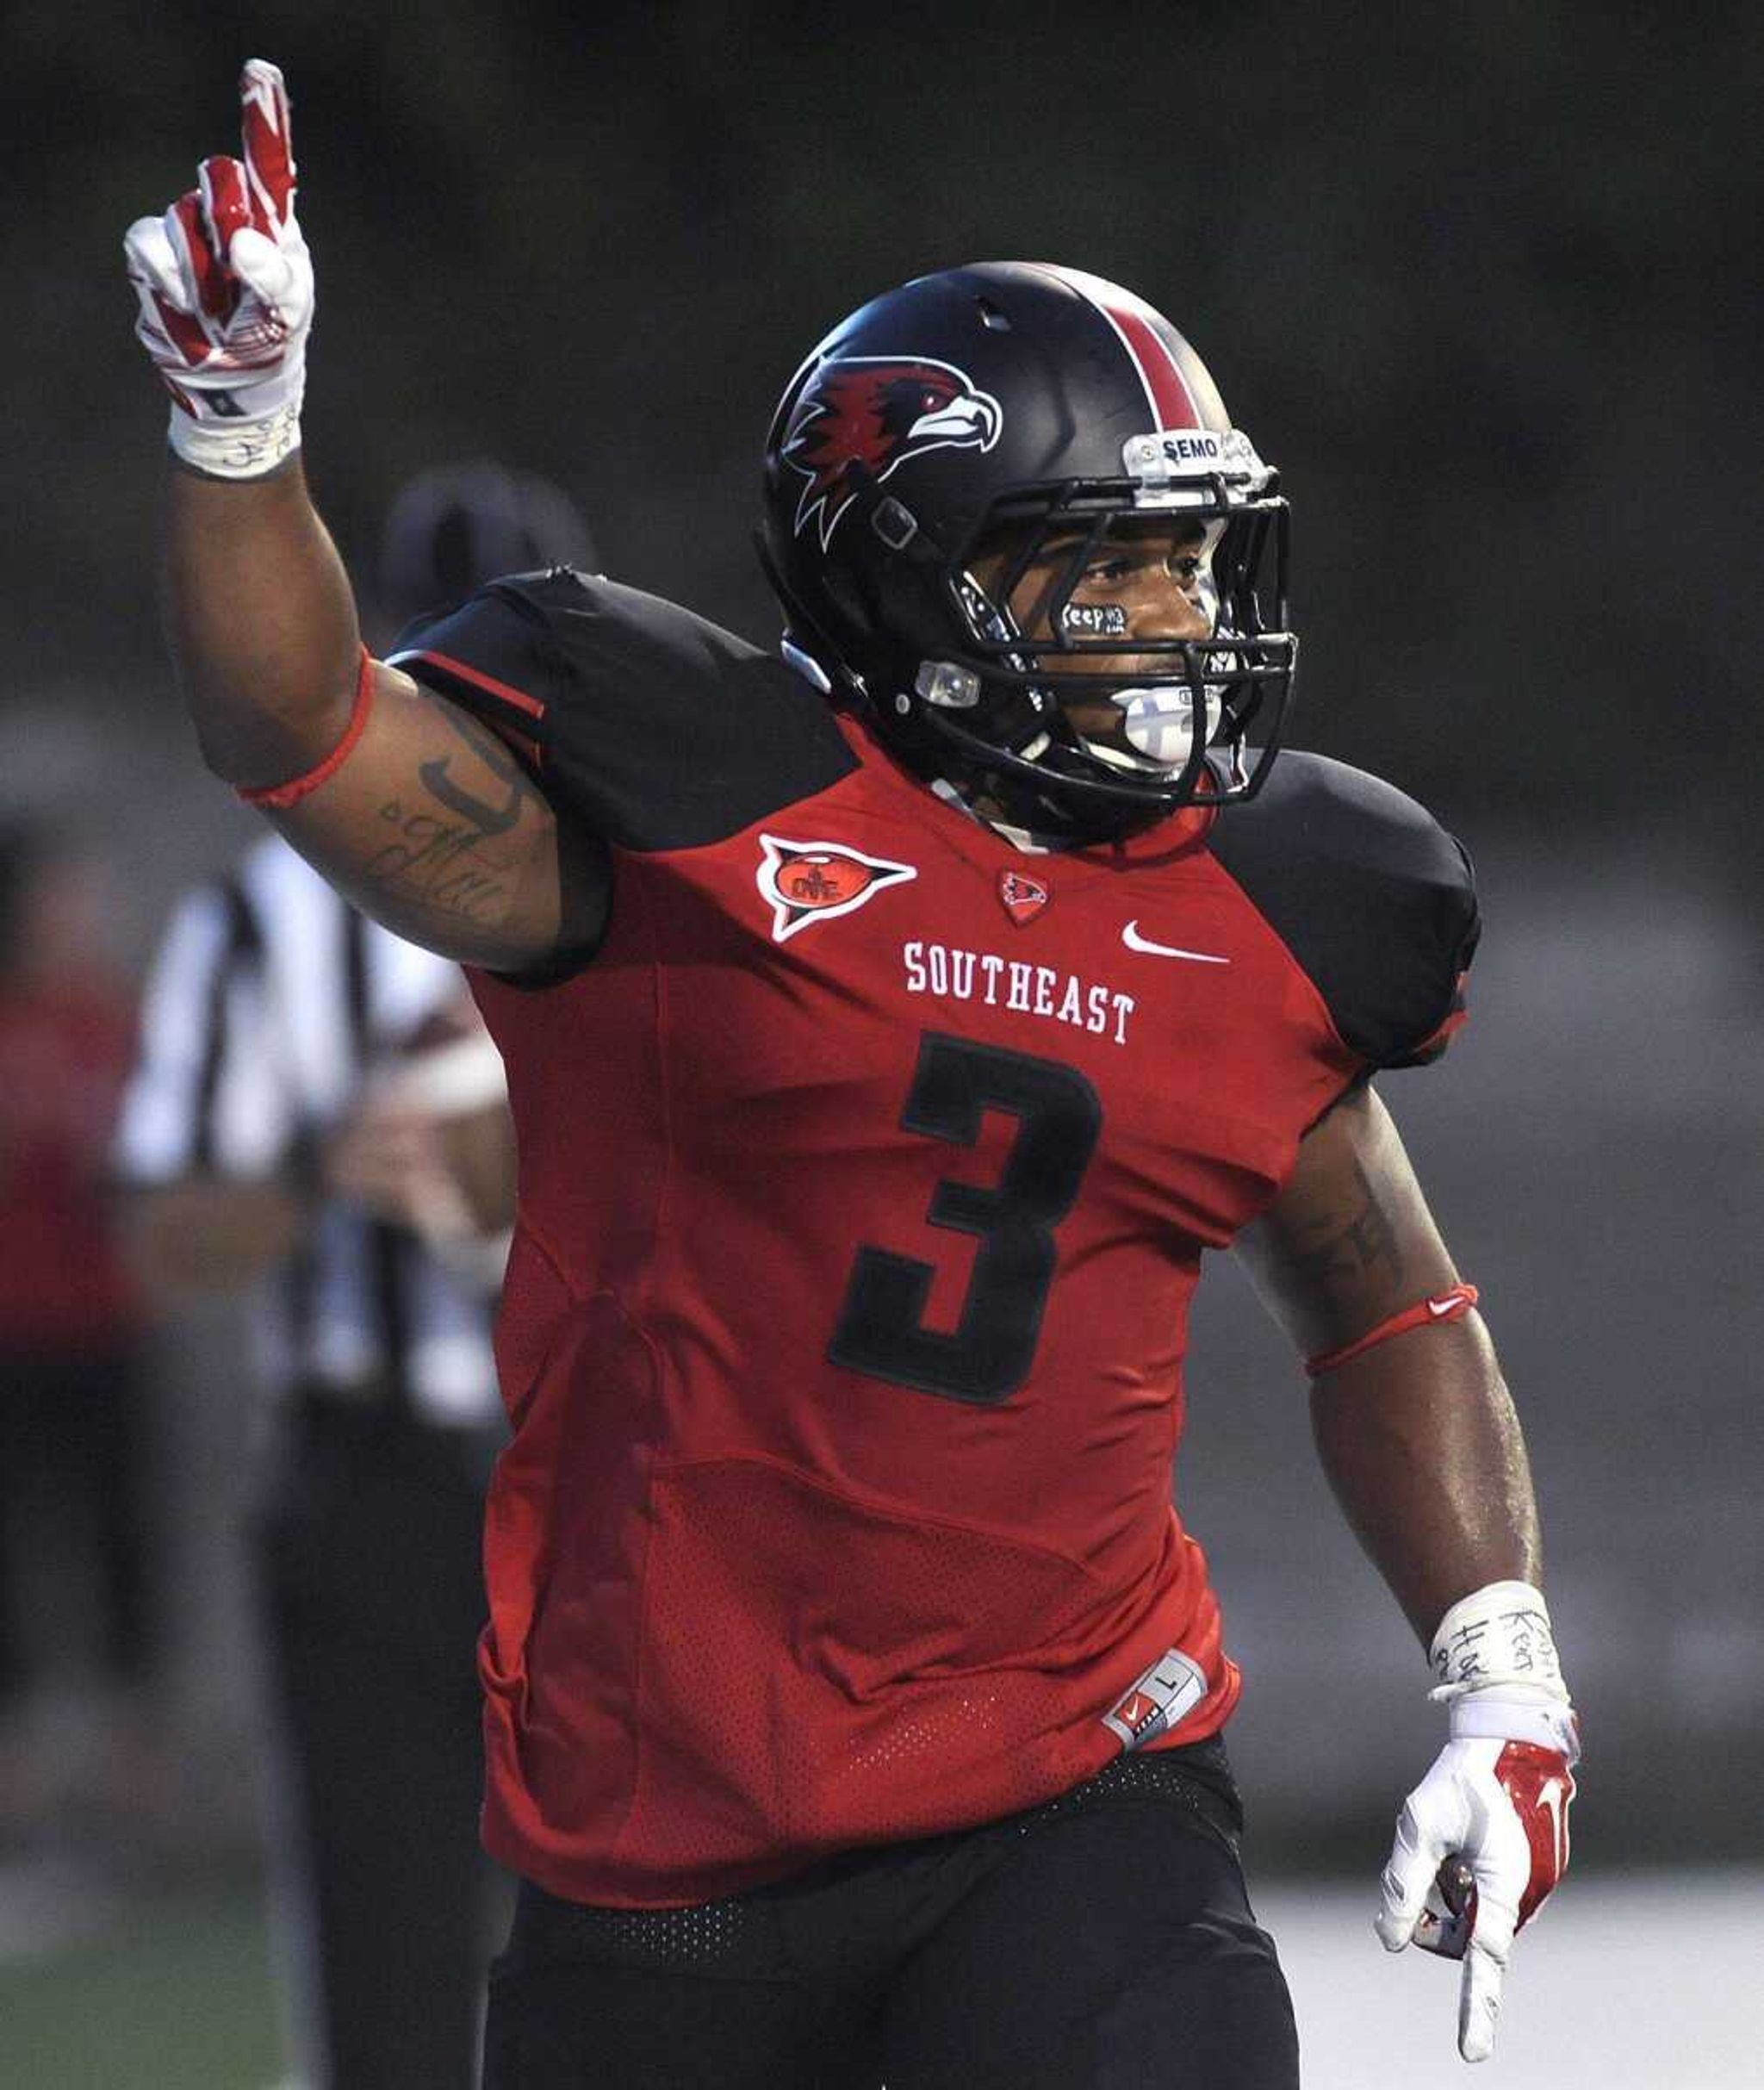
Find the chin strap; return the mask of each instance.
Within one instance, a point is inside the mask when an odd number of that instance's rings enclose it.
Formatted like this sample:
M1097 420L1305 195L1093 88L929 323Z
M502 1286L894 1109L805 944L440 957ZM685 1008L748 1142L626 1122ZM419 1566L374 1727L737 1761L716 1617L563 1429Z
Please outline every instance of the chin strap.
M824 696L834 694L833 682L817 660L786 633L780 640L780 654L786 663Z

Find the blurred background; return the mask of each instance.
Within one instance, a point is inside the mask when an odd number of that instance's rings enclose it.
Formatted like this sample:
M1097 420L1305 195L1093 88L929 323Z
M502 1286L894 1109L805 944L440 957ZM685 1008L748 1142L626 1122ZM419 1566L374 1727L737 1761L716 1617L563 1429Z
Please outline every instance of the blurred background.
M444 457L489 456L556 480L587 518L606 571L674 596L760 641L777 623L748 549L759 443L799 356L873 290L978 257L1059 258L1127 283L1168 311L1210 364L1295 509L1295 622L1304 636L1293 739L1377 771L1428 803L1477 859L1488 924L1471 1021L1444 1066L1384 1084L1521 1401L1544 1504L1550 1590L1589 1740L1576 1817L1578 1874L1531 1942L1494 2068L1510 2086L1540 2081L1698 2085L1755 2081L1723 2059L1708 1982L1710 1917L1755 1970L1764 1942L1764 594L1755 578L1764 26L1753 10L1574 1L1339 9L1269 4L10 5L0 17L4 334L0 828L28 819L78 868L78 900L37 934L109 1023L125 1022L175 895L239 849L254 823L200 768L159 643L153 559L163 407L131 334L119 239L177 193L204 152L236 149L235 72L246 55L281 62L289 79L301 197L319 277L307 469L342 547L371 596L381 520L396 488ZM109 1655L101 1551L50 1484L9 1492L8 1633L31 1678L0 1709L0 2073L8 2081L256 2090L280 2068L252 1870L258 1849L254 1659L233 1545L260 1420L240 1382L233 1309L139 1301L131 1326L146 1355L128 1444L152 1594L121 1682ZM1352 2032L1398 1992L1426 1991L1428 2053L1450 2059L1449 1977L1387 1967L1370 1940L1370 1896L1391 1811L1431 1757L1439 1722L1394 1608L1333 1515L1308 1449L1301 1381L1227 1260L1202 1291L1183 1465L1184 1513L1212 1557L1249 1690L1232 1735L1269 1913L1286 1918L1312 2081L1387 2081L1352 2053ZM29 1070L0 1067L0 1173L33 1136ZM102 1154L115 1081L94 1074L74 1143ZM1597 2000L1653 1983L1638 2026ZM1659 1986L1660 1952L1706 1954Z

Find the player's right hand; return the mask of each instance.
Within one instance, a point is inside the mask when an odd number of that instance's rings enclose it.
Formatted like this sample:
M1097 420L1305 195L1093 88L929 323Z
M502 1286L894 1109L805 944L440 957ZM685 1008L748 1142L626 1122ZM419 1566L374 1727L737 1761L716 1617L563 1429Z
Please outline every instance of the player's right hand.
M298 446L306 348L314 304L312 263L295 213L295 180L286 88L277 66L252 59L241 73L242 159L211 158L201 163L197 184L159 217L143 217L130 227L124 241L127 271L140 304L136 332L173 398L170 441L178 455L203 472L230 478L253 478L276 467Z

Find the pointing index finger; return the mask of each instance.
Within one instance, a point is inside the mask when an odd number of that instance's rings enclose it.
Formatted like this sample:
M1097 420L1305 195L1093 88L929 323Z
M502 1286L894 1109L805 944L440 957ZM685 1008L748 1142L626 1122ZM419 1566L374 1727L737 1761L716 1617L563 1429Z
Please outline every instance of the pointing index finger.
M289 97L280 69L269 61L256 59L247 61L240 78L243 159L251 199L252 221L256 228L272 237L285 226L293 212L296 170L292 154Z

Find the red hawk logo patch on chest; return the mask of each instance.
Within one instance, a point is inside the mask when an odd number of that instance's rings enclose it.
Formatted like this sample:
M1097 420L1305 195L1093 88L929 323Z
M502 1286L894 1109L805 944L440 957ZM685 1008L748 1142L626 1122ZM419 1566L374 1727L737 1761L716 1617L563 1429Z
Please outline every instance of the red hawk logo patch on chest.
M841 843L823 842L798 843L762 833L762 860L756 874L757 889L773 909L773 937L780 943L815 924L853 912L887 887L917 877L916 868L871 856Z
M1044 880L1014 869L1003 869L997 875L997 892L1002 905L1011 920L1019 926L1024 926L1045 909L1051 900L1051 889Z
M795 516L796 535L815 526L823 551L854 495L847 482L849 465L860 463L878 482L886 480L907 460L937 448L954 446L990 450L999 438L1003 414L997 398L978 389L957 367L930 359L856 358L829 360L817 371L798 400L780 450L784 459L806 479Z

